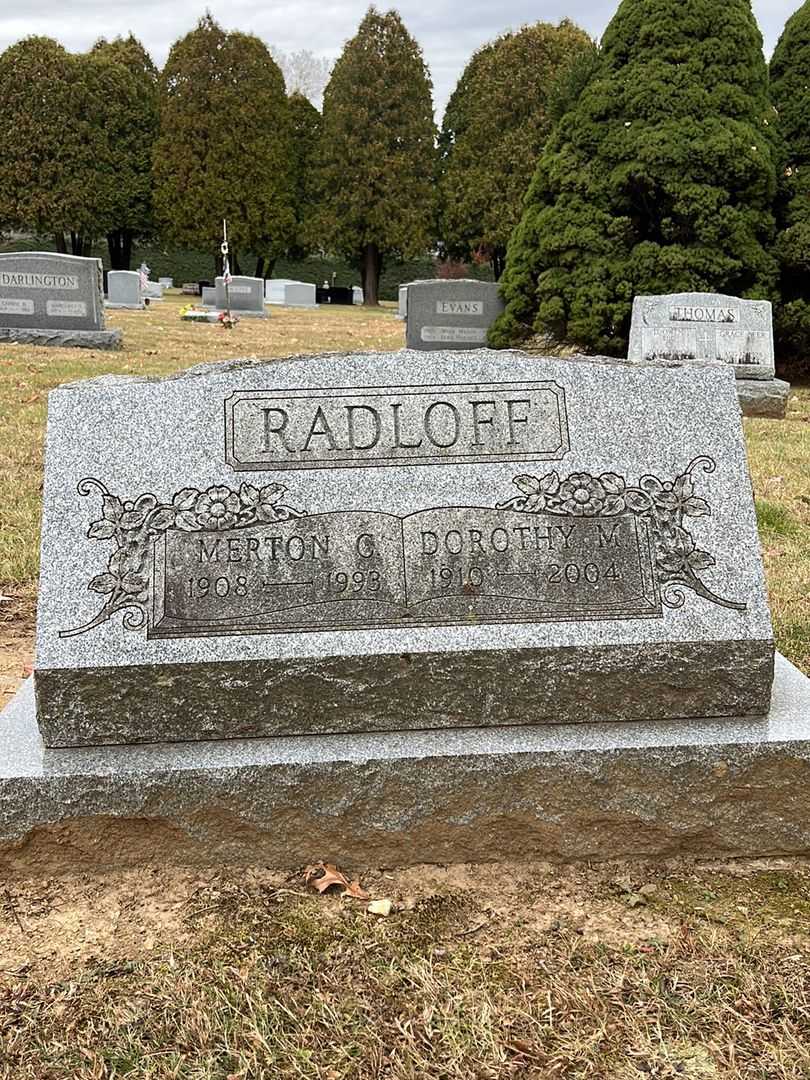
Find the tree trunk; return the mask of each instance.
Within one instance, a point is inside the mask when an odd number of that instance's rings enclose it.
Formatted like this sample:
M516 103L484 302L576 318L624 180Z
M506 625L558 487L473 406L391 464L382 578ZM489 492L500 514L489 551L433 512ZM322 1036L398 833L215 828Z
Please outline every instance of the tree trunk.
M505 268L505 262L506 254L503 249L495 249L492 254L491 259L491 265L495 282L499 281Z
M378 247L374 244L367 244L361 255L361 271L364 296L364 306L379 306L379 284L382 266L382 258Z
M257 259L256 267L254 276L257 278L261 278L264 279L265 275L265 261L264 257L259 256Z
M58 253L65 254L67 253L67 247L64 233L60 231L54 236L56 249Z
M277 259L275 257L271 259L269 257L265 259L265 264L264 275L266 279L272 277L272 276Z
M242 276L242 273L237 253L235 249L234 249L231 256L232 260L231 267L232 265L232 274L236 276Z
M123 228L107 234L107 240L110 264L111 270L130 270L132 255L132 232Z

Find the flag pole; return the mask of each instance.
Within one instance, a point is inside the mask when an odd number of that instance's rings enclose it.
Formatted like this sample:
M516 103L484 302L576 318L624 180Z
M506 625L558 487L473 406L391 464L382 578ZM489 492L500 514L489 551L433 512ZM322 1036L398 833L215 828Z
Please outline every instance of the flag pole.
M226 301L226 311L229 322L231 318L230 301L230 272L228 256L229 250L227 235L227 221L223 218L223 241L221 249L224 258L223 273Z

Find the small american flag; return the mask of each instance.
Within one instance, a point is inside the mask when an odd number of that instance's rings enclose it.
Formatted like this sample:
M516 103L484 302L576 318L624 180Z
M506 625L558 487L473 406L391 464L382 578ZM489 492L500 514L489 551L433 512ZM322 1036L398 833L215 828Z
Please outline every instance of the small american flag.
M223 285L230 285L233 279L232 275L230 271L229 262L227 255L224 257L223 270Z

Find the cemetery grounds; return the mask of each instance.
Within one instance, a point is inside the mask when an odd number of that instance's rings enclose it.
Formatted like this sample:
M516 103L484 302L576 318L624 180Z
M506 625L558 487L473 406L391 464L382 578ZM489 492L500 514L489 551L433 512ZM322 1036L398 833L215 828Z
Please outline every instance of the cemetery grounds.
M810 867L800 860L717 862L626 863L562 867L540 862L399 869L384 868L336 884L321 895L306 881L302 868L201 871L154 866L99 875L71 866L68 829L36 877L0 881L0 1078L104 1080L117 1077L249 1080L264 1078L443 1080L514 1077L596 1077L617 1080L656 1077L810 1078ZM398 349L405 335L393 309L323 308L316 311L274 310L269 320L242 320L233 330L181 322L179 294L143 312L110 311L107 324L125 331L120 354L0 345L0 705L6 702L30 668L33 644L46 395L53 385L106 373L160 376L206 361L245 356L280 357L329 351ZM786 421L744 420L778 649L810 675L810 385L794 387ZM157 856L147 822L140 823L144 852ZM331 854L312 851L313 862Z

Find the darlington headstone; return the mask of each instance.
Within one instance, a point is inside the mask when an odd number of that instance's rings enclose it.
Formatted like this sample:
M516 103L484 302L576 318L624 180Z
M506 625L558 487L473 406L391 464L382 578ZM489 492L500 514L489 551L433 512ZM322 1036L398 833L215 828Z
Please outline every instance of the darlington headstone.
M220 310L225 310L228 304L228 295L231 310L245 316L260 317L266 317L264 294L264 279L242 276L234 276L229 286L227 295L223 278L220 276L215 279L215 299L216 307Z
M504 308L496 284L464 279L449 280L416 281L407 285L406 304L406 340L408 348L433 351L464 350L486 346L488 328Z
M727 367L642 367L623 362L541 359L518 353L481 351L424 355L406 352L213 365L162 382L104 377L53 391L49 399L36 680L40 729L50 746L309 733L767 714L775 651L733 374Z
M13 252L0 254L0 341L15 341L37 345L72 346L95 348L118 348L121 340L121 331L105 329L102 268L100 260L54 253Z

